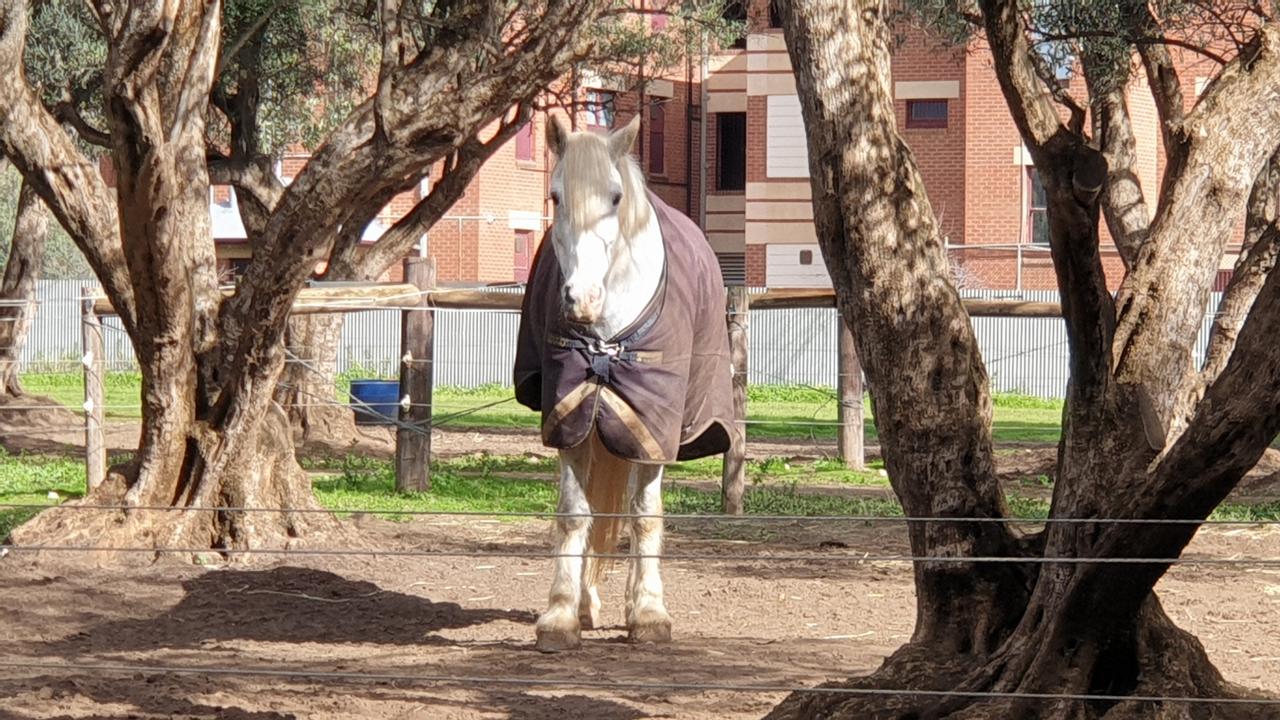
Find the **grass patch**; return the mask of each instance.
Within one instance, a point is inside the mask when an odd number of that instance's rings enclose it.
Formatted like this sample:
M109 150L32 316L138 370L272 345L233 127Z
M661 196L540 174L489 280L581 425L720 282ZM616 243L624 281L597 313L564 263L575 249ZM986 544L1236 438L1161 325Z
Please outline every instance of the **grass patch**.
M391 519L407 519L412 512L500 512L549 513L555 510L558 489L546 479L554 472L554 460L487 456L436 463L431 493L409 494L396 492L392 462L356 456L308 461L308 468L333 473L316 479L312 485L323 506L344 515L357 510L375 511ZM879 497L848 497L804 492L804 469L777 458L758 463L751 469L759 483L747 489L744 500L748 514L900 517L904 513L897 500ZM12 455L0 450L0 503L44 504L82 496L85 485L85 467L76 459L30 455ZM670 514L719 514L720 493L672 483L664 488L664 505ZM1255 505L1225 503L1213 512L1210 519L1246 523L1280 521L1280 501ZM1032 520L1048 518L1049 502L1011 492L1006 496L1011 517ZM810 476L846 476L848 484L888 484L874 467L875 480L863 483L835 462L807 464ZM719 470L709 476L710 463L702 459L673 468L672 479L719 479ZM35 509L0 508L0 539L36 513ZM526 477L511 477L512 472Z
M747 434L749 440L834 440L838 435L836 398L834 392L826 388L790 385L748 387L748 417ZM436 425L460 429L537 429L541 416L515 403L511 388L493 384L472 388L440 387L433 391L433 409ZM1062 402L1014 394L999 394L994 397L995 409L993 429L996 443L1057 443L1060 433ZM138 372L113 372L104 378L108 419L137 419L139 415L141 377ZM78 373L29 373L21 379L31 392L49 396L71 409L79 410L83 403L83 375ZM356 368L339 375L334 399L346 404L351 380L378 376L371 370ZM869 402L864 400L866 438L871 444L879 441Z
M47 504L56 500L50 493L56 493L57 502L67 498L82 497L86 482L85 467L81 461L68 458L40 456L12 455L0 448L0 502L26 504ZM34 516L38 511L34 509L20 508L0 508L0 538L6 537L12 529Z
M84 403L84 373L26 373L20 378L25 390L30 393L47 396L74 411L82 411ZM106 417L110 419L140 419L141 374L136 371L107 372L104 377L104 391L106 407Z

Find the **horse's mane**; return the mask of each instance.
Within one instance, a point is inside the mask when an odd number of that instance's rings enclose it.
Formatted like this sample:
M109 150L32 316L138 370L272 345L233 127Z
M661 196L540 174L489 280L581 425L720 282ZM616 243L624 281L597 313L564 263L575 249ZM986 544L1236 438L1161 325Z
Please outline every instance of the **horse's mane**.
M640 235L645 229L650 219L650 208L647 198L644 177L637 160L629 152L614 163L610 158L607 141L598 135L583 133L569 141L578 145L574 150L566 152L561 160L565 165L564 178L574 178L564 188L569 206L574 214L571 220L573 227L583 228L591 226L598 218L587 217L587 209L592 204L586 201L588 194L600 192L609 185L610 180L606 168L613 165L621 176L622 196L618 210L619 225L622 239L628 241Z

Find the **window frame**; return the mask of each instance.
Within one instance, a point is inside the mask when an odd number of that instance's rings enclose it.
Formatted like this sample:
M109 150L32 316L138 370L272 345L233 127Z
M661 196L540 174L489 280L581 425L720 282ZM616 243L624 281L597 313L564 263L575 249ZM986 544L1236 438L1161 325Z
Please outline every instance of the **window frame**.
M950 104L947 98L918 98L906 100L905 125L906 129L946 129L949 125L949 118ZM943 111L941 118L935 117L918 118L913 115L913 109L919 107L927 105L940 105Z
M535 158L534 122L530 120L523 125L516 133L514 150L515 158L518 162L533 162Z
M666 125L665 102L654 98L650 103L649 114L648 143L648 169L650 174L664 176L666 175L665 157L666 152L665 135Z
M611 129L615 127L617 118L617 94L613 91L592 88L587 90L587 99L583 102L587 113L587 125L594 128Z
M1039 177L1038 170L1032 165L1026 167L1025 179L1026 185L1026 204L1025 211L1026 233L1023 244L1034 247L1050 247L1047 211L1048 204L1046 191ZM1037 241L1037 224L1043 229L1044 241ZM1042 204L1037 204L1037 194L1042 198Z
M747 180L747 114L743 112L723 112L715 113L716 125L716 163L715 186L717 191L730 192L745 192ZM727 125L724 121L728 117L735 117L735 124L739 118L741 122L741 179L740 186L728 186L725 182L725 147L729 144L725 142L725 129Z

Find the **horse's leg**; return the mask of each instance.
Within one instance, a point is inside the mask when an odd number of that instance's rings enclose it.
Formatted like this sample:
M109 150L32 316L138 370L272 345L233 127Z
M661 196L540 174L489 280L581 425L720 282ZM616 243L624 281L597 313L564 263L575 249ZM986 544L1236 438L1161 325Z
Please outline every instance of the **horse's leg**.
M582 591L583 555L586 549L590 522L590 507L584 492L590 465L590 448L587 442L577 448L560 451L560 473L558 513L577 515L573 517L557 517L555 527L555 567L548 608L538 619L536 627L536 646L539 651L553 652L577 648L581 642L581 626L579 620L578 607Z
M632 519L631 569L628 596L627 626L629 639L634 642L669 642L671 638L671 619L663 603L663 587L659 567L663 530L661 486L663 466L635 465L633 471L635 482L630 505L632 513L653 517L636 517Z
M583 629L596 629L601 627L600 614L601 602L595 582L595 564L602 561L589 555L584 558L582 576L581 594L578 608L578 614L580 625Z

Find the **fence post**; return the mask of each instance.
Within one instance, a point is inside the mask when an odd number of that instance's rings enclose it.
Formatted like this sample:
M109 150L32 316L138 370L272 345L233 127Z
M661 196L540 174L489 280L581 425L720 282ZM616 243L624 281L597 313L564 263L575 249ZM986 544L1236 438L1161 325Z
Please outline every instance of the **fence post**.
M839 406L838 411L839 429L838 450L840 458L848 468L859 470L865 468L864 437L864 428L862 372L850 327L837 309L838 337L838 386Z
M733 433L733 443L724 458L722 484L722 507L725 514L740 515L744 512L743 499L745 482L746 418L746 398L748 363L749 301L746 286L731 286L727 294L727 320L731 359L734 412L737 432Z
M82 361L84 368L85 451L87 485L88 491L93 491L106 479L107 453L104 430L105 412L104 374L105 368L105 351L102 329L99 318L94 311L93 288L85 287L82 291Z
M424 492L430 490L431 439L434 327L434 315L430 310L414 310L402 311L400 391L402 403L406 397L409 404L400 408L399 417L402 424L396 431L396 490L403 492ZM436 271L434 258L407 258L404 262L404 281L424 291L434 288ZM429 307L429 298L424 294L408 304L423 308Z

